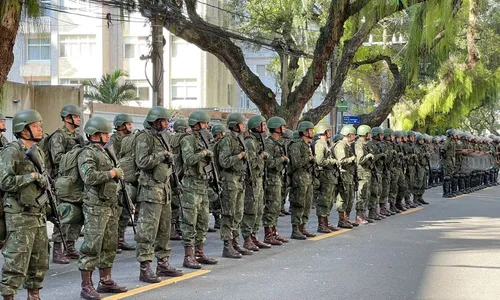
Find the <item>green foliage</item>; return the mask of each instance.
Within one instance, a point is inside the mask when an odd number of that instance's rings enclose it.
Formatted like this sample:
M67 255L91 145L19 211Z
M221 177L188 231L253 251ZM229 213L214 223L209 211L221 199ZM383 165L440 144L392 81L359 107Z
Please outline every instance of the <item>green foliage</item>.
M103 75L100 81L92 80L83 82L83 86L90 87L90 91L84 93L84 97L88 99L93 100L107 104L123 104L128 101L137 99L136 92L137 87L132 82L120 82L120 78L128 76L128 74L120 70L116 70L111 74L107 74Z

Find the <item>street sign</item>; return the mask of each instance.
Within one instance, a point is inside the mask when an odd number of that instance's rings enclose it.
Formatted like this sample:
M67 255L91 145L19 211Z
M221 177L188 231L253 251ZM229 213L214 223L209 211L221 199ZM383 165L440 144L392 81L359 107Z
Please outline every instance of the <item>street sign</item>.
M343 119L343 124L351 124L355 125L360 124L360 117L358 116L344 116Z
M347 112L348 110L348 102L344 99L343 98L339 100L336 105L337 109L337 112Z

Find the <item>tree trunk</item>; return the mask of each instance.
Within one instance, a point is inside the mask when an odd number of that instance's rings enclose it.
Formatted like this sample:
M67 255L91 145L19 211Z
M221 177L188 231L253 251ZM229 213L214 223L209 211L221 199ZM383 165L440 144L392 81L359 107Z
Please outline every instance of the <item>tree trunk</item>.
M469 17L469 22L467 30L467 47L468 53L466 69L473 69L476 65L479 60L479 54L478 50L476 46L476 31L477 9L477 0L470 0Z
M0 3L0 75L0 88L6 82L7 76L14 61L14 57L13 50L15 41L19 26L23 2L22 0L2 0Z

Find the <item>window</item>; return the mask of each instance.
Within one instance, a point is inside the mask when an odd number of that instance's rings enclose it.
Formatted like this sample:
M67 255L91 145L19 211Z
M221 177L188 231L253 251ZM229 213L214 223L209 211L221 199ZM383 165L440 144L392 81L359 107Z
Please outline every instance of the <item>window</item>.
M69 10L92 11L91 10L96 8L96 6L91 4L91 1L83 0L60 0L60 9Z
M28 60L31 61L45 61L50 60L50 38L29 38L28 41Z
M129 82L131 82L135 84L137 88L136 94L137 98L136 100L139 101L148 101L150 100L149 93L150 87L147 81L145 80L133 80Z
M95 56L96 52L96 46L95 35L60 35L60 57L91 57Z
M79 78L60 78L59 83L61 85L79 86L80 85L85 81L91 80L94 78L77 79ZM84 88L84 92L89 92L93 89L91 87L85 86Z
M172 101L185 100L198 100L198 88L197 79L172 79Z
M256 67L257 75L260 77L258 78L262 78L266 76L266 65L257 65Z
M50 0L40 0L40 17L49 16L50 16L50 10L45 7L50 7Z
M140 37L136 38L132 38L126 39L124 46L124 54L126 59L137 58L138 58L142 55L147 55L148 53L147 37Z
M178 37L174 36L172 36L172 57L180 57L187 56L192 54L191 51L193 46L184 40Z
M28 81L28 84L33 85L41 86L46 85L51 85L51 82L49 81Z

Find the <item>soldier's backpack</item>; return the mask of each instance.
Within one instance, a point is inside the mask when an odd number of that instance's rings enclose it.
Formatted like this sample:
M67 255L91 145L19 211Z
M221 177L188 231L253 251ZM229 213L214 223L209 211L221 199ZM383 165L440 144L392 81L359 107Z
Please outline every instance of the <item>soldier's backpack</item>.
M83 203L84 184L78 169L78 157L84 148L79 144L77 144L68 152L62 155L56 180L54 186L57 198L60 201L74 203Z
M50 140L55 133L61 131L61 129L58 129L49 135L45 135L42 140L38 143L38 147L42 150L45 158L45 168L47 173L51 178L55 178L57 174L52 159L49 148L50 148Z
M175 133L174 135L170 137L171 146L173 155L174 155L174 163L175 169L174 171L178 173L180 179L182 179L183 175L183 163L181 150L180 145L180 141L186 136L190 134L188 133Z
M141 130L139 131L135 131L127 136L123 138L121 145L121 149L118 157L120 165L124 172L124 181L129 184L136 185L138 180L139 170L136 164L135 159L135 152L136 140L138 136L145 132Z

